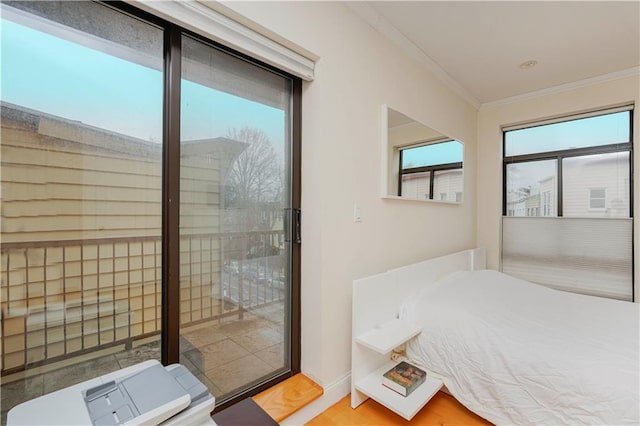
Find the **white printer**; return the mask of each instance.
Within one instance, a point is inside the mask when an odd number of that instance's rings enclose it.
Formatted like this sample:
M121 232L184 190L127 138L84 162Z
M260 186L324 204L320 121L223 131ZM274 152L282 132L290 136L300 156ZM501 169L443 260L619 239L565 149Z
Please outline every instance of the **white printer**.
M215 398L201 382L185 367L179 364L174 364L164 367L157 361L150 360L31 400L18 405L9 411L7 419L7 426L20 425L87 425L104 426L127 425L215 425L210 415L215 405Z

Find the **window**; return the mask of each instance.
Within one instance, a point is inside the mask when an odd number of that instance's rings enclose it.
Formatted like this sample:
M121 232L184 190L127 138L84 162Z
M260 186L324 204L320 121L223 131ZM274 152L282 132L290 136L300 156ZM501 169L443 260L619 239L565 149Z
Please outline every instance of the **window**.
M606 200L606 188L589 188L589 210L605 210L607 205Z
M400 174L398 196L423 199L434 199L432 194L438 194L440 200L457 199L456 193L460 193L461 199L463 180L463 144L453 139L439 142L405 147L400 150Z
M506 190L504 194L503 214L509 216L531 216L538 206L543 216L600 217L630 217L630 193L631 111L627 109L583 118L574 118L563 121L504 131L504 163ZM610 196L610 202L606 197L591 193L591 188L602 190Z
M633 300L632 249L632 157L631 106L534 124L523 127L504 129L504 172L502 268L505 272L539 283L566 290L629 300Z

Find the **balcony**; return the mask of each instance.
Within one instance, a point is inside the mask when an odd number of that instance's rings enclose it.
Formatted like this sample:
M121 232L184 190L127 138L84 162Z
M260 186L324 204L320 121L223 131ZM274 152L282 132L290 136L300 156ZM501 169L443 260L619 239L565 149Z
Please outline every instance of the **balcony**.
M160 359L161 301L161 237L132 237L60 241L3 243L1 247L2 383L2 414L18 403L86 379L151 358ZM271 231L182 235L180 251L180 291L181 361L205 383L218 398L231 393L248 380L265 375L284 366L285 354L282 327L286 310L285 259L273 249L281 238L283 232Z

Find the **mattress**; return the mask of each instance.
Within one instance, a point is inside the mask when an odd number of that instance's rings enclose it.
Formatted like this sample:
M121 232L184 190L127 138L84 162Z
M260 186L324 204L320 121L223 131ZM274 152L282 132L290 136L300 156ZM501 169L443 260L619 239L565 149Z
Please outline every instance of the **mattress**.
M495 271L457 272L425 287L404 302L399 313L402 318L420 325L423 332L407 344L407 356L414 362L442 377L447 388L466 407L493 423L522 425L595 424L640 424L640 378L639 373L640 305L626 302L558 291L517 279Z

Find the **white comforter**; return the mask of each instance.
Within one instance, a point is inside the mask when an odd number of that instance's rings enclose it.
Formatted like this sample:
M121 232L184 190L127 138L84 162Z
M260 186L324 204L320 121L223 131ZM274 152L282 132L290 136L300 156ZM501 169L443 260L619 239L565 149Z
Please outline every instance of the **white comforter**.
M404 303L400 317L421 325L424 331L406 347L408 357L433 372L442 376L449 391L470 410L496 424L543 425L603 424L607 425L640 424L639 343L640 305L631 303L561 292L526 282L494 271L458 272L422 289L420 294Z

